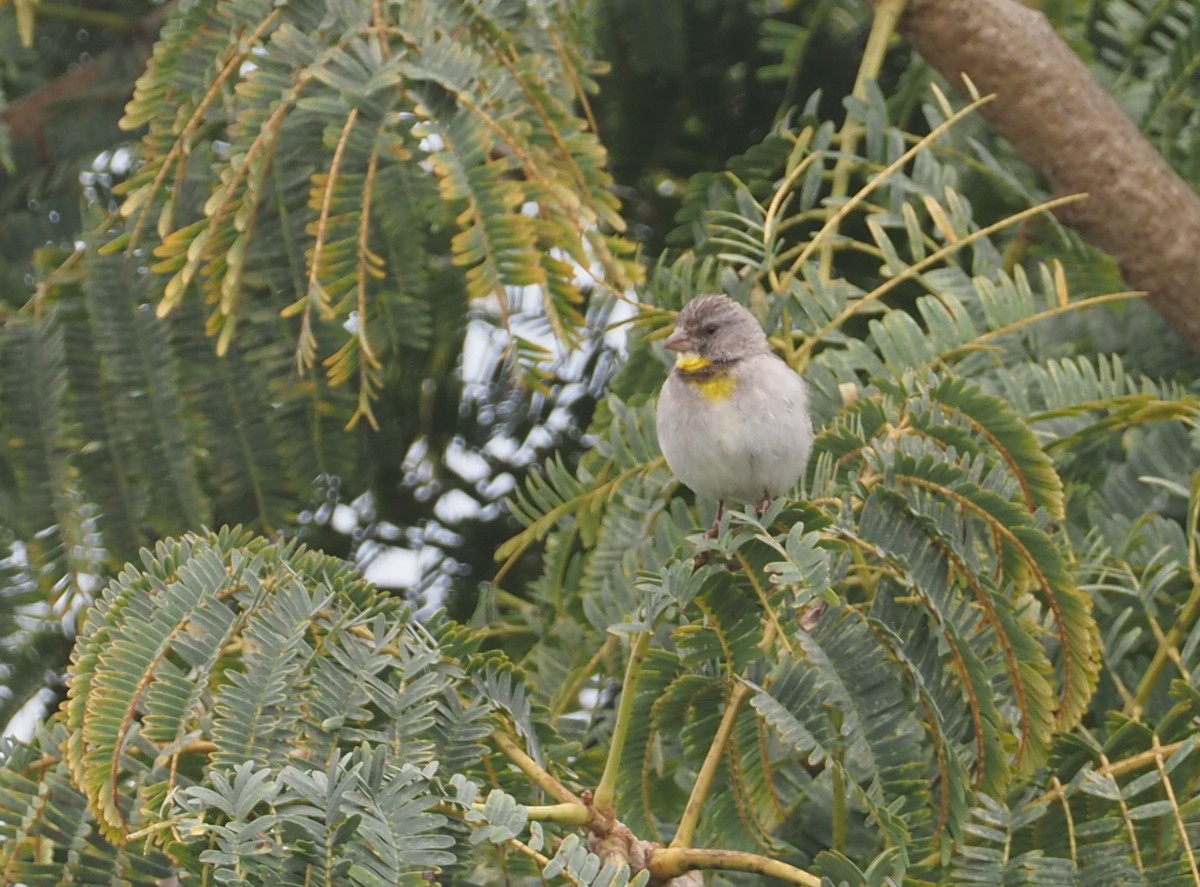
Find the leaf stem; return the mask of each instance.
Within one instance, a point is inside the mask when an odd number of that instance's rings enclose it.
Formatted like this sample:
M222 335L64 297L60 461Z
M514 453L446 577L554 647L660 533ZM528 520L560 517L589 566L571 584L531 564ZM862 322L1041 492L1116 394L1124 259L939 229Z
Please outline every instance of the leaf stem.
M823 156L820 152L809 153L793 166L777 187L765 212L761 228L764 253L769 256L773 253L777 240L786 220L781 221L786 203L786 198L792 193L796 183L807 171L809 167ZM811 129L806 129L796 136L792 151L792 155L808 151L812 138ZM782 285L776 273L776 262L770 262L767 269L768 281L773 290L777 292L782 291Z
M804 870L775 859L747 852L728 850L716 850L673 847L651 851L647 867L656 880L665 881L693 870L704 869L718 869L750 872L778 879L787 883L801 885L805 887L820 887L822 882L820 878Z
M611 655L617 646L618 640L616 635L609 634L604 643L586 664L573 675L565 688L557 691L558 700L550 712L549 721L551 726L555 726L567 707L575 701L583 685L604 659Z
M592 818L592 811L584 804L565 803L563 804L526 806L528 818L534 821L553 822L578 826L586 825Z
M1164 758L1160 752L1159 737L1156 731L1152 736L1153 746L1152 750L1156 752L1155 762L1160 780L1159 784L1165 793L1176 828L1176 838L1180 840L1184 857L1187 861L1190 870L1192 883L1200 883L1200 864L1189 840L1189 831L1172 783L1171 777L1164 766Z
M542 870L551 863L550 858L535 850L527 844L515 838L511 838L505 843L522 854L535 861Z
M608 816L615 812L615 785L620 762L630 725L640 675L653 631L649 628L639 634L631 645L630 656L622 689L606 764L593 798L593 806L600 814Z
M494 730L491 737L498 748L538 786L562 803L566 804L583 805L582 800L568 789L564 785L524 751L519 745L506 735L498 730Z
M1200 614L1200 567L1197 550L1197 527L1200 522L1200 472L1195 472L1191 480L1190 500L1187 518L1189 546L1188 568L1193 584L1187 600L1171 628L1159 644L1139 683L1129 707L1131 716L1140 718L1152 694L1159 688L1162 672L1168 660L1173 658L1185 678L1188 670L1180 662L1179 645L1190 632Z
M886 55L887 45L909 0L876 0L872 26L858 71L852 95L857 99L866 100L866 83L877 79ZM864 126L848 112L840 134L840 155L834 167L830 198L830 206L847 196L852 165L857 163L856 153L858 141ZM836 220L821 248L819 272L822 280L831 279L834 248L837 232Z
M1150 749L1111 763L1102 753L1098 757L1102 765L1089 770L1097 776L1111 778L1116 787L1116 778L1167 759L1177 752L1193 748L1190 738L1163 745L1157 744ZM1064 784L1058 782L1050 789L1037 796L1029 798L1021 807L1024 812L1046 806L1071 796L1079 789L1075 782ZM916 868L937 864L941 856L936 850L916 863ZM1139 854L1136 842L1130 834L1130 840L1134 856ZM1124 816L1127 825L1133 822ZM1119 799L1120 805L1125 803L1123 799Z
M491 580L493 585L498 587L505 576L526 550L545 536L554 525L566 515L591 503L612 497L623 483L639 473L648 473L665 464L665 457L658 456L643 464L635 465L610 478L604 476L613 468L614 462L610 459L599 472L597 485L556 505L530 522L521 532L502 543L495 552L495 560L503 562Z
M734 684L713 741L702 764L670 848L678 849L691 847L704 803L709 793L721 760L726 748L742 704L751 691L748 685L740 682Z
M943 259L979 240L987 238L998 231L1019 223L1025 219L1085 199L1087 195L1075 194L1051 199L972 232L952 243L948 244L889 278L859 299L850 301L842 311L819 330L808 336L796 352L802 364L806 362L811 352L831 332L837 329L866 305L877 301L904 282L917 276L926 268L934 265ZM881 179L877 177L856 195L854 199L844 206L849 206ZM792 265L797 270L807 255L803 252ZM930 136L939 131L935 129Z
M742 552L738 551L735 555L741 566L744 574L751 584L764 610L764 635L759 645L762 650L769 650L776 637L780 640L790 656L794 655L794 651L770 603L766 592L756 575L750 563ZM786 550L782 553L787 556Z
M831 815L832 823L832 849L844 852L846 846L848 815L846 791L842 757L840 749L837 753L836 765L830 768L831 772L831 789L833 809Z
M817 249L824 245L826 237L835 232L841 220L866 201L867 197L886 182L893 173L902 168L924 149L960 121L991 100L990 95L971 102L953 114L923 137L902 155L874 176L860 189L833 212L818 231L808 242L792 262L788 269L780 278L781 286L787 286ZM961 242L949 245L958 248L965 245ZM1082 199L1079 194L1070 199Z

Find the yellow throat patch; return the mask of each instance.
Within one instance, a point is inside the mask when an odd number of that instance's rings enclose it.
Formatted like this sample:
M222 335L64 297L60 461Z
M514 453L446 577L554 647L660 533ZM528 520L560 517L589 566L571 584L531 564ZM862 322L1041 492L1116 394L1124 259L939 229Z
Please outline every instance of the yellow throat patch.
M710 401L724 400L732 395L736 387L736 378L732 367L719 365L695 352L684 352L677 357L675 365L681 376L685 380Z

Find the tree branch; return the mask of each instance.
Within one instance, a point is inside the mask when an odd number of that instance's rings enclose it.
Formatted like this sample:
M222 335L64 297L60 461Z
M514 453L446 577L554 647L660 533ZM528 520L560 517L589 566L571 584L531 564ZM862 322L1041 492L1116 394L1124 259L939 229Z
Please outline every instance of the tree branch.
M715 736L695 781L675 836L670 846L674 848L690 848L705 803L736 722L742 704L751 691L747 685L738 681L732 689Z
M860 63L852 93L854 97L864 101L867 96L866 85L869 80L877 80L885 58L887 46L908 0L876 0L872 27ZM834 166L831 188L831 203L835 206L847 195L851 171L856 162L853 158L860 137L865 128L852 114L847 114L839 136L841 154ZM819 267L822 280L829 281L832 272L835 236L831 236L822 243ZM836 227L830 234L836 235Z
M491 739L503 753L537 785L561 803L579 806L583 804L582 800L567 788L555 777L546 770L532 758L511 739L499 730L494 730Z
M979 111L1011 143L1019 155L1048 178L1055 195L1088 193L1088 200L1060 207L1056 213L1090 243L1115 257L1129 285L1148 291L1150 303L1196 351L1200 351L1200 299L1195 282L1200 279L1200 198L1173 170L1055 32L1044 15L1013 0L911 0L898 29L922 57L956 86L965 74L983 94L994 94L996 99Z
M779 879L785 882L810 887L821 887L821 878L799 868L777 860L751 853L731 850L711 850L673 847L651 851L647 867L655 878L666 880L693 870L708 869L718 869L751 872Z
M616 781L623 751L632 717L632 712L641 671L652 635L652 629L648 628L636 636L631 644L629 660L605 766L594 795L593 806L603 816L610 817L614 815L616 798Z

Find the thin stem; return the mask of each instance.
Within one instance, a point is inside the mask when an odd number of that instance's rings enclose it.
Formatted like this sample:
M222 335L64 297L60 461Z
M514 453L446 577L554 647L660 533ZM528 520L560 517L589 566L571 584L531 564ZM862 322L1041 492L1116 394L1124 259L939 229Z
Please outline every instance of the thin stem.
M1162 672L1173 652L1178 660L1178 646L1190 632L1200 613L1200 564L1198 560L1196 536L1197 526L1200 522L1200 472L1192 478L1191 502L1188 514L1189 548L1189 570L1193 583L1192 589L1182 610L1172 626L1157 647L1151 661L1139 683L1130 707L1132 716L1140 717L1150 697L1159 686Z
M854 97L865 100L867 82L877 79L886 55L887 45L909 0L877 0L872 26L857 74L853 92ZM857 160L854 156L864 126L848 113L840 134L840 155L834 167L831 189L831 201L839 200L847 195L851 171ZM831 279L833 254L837 231L836 223L822 244L819 271L821 279L827 281Z
M1156 755L1155 762L1160 780L1160 784L1165 793L1175 823L1177 834L1190 870L1192 883L1200 883L1200 864L1189 840L1189 832L1179 805L1174 789L1170 775L1164 766L1164 756L1160 753ZM1158 734L1154 733L1152 739L1154 746L1153 750L1157 752L1161 749Z
M772 251L776 240L787 223L786 219L781 221L782 213L786 199L799 179L813 163L824 155L818 153L809 153L791 169L777 188L765 212L762 227L764 251L768 256ZM807 129L797 137L793 152L808 150L811 140L811 131ZM776 292L781 289L781 283L775 272L776 262L771 262L768 266L768 282Z
M721 760L736 722L741 705L750 693L749 685L739 682L734 685L715 736L698 774L675 836L669 847L676 849L689 848L693 840L703 806L711 788Z
M1079 311L1110 302L1144 298L1146 294L1141 291L1120 291L1084 298L1028 315L981 334L972 340L970 344L947 352L942 356L949 358L970 350L978 350L981 345L1043 320L1063 314Z
M584 667L577 671L566 688L559 695L558 701L550 713L550 725L555 726L567 707L575 700L584 683L599 666L600 662L612 654L618 643L617 635L608 634L603 644Z
M592 818L592 813L589 808L581 804L566 803L551 805L534 805L526 807L528 818L532 821L553 822L578 826L586 825Z
M624 745L626 741L631 721L637 686L652 634L651 628L639 633L631 646L630 657L622 689L606 764L593 798L593 807L603 815L612 815L615 810L615 785Z
M1093 768L1091 772L1097 776L1113 778L1116 789L1115 779L1152 764L1157 766L1175 753L1186 747L1191 748L1191 740L1182 740L1164 745L1157 744L1150 749L1112 763L1104 754L1099 754L1101 766ZM1079 789L1071 783L1063 784L1057 781L1052 788L1035 797L1029 799L1023 806L1023 810L1038 809L1070 797ZM1135 864L1140 871L1143 867L1140 851L1123 795L1118 790L1115 796L1121 811L1121 818L1126 824L1129 842L1135 859ZM935 864L941 856L935 851L915 864L919 867Z
M833 751L834 764L831 768L832 820L832 849L844 852L846 847L848 816L847 794L844 775L844 750L839 746ZM842 727L840 713L834 712L836 730L840 733Z
M647 868L656 879L664 881L693 870L716 869L751 872L774 878L803 887L820 887L822 882L820 878L804 870L780 861L752 853L728 850L715 850L671 847L666 849L656 849L651 852Z
M1051 199L984 227L961 238L928 255L920 261L906 267L899 273L889 278L873 290L856 300L851 301L838 315L805 341L797 351L802 361L806 361L810 353L829 333L838 328L866 305L877 301L904 282L918 276L924 269L933 265L950 255L979 240L984 239L1003 229L1019 223L1026 218L1050 211L1056 208L1085 199L1086 195L1077 194ZM797 267L804 257L803 253L792 266ZM877 179L868 184L868 188L875 183Z
M543 869L550 864L550 858L535 850L527 844L514 838L510 838L506 844L536 862L539 867ZM580 883L577 879L573 878L568 872L563 872L563 876L576 884Z
M824 238L837 230L840 221L865 202L866 198L884 183L893 173L902 168L924 149L961 120L993 99L988 96L976 100L965 106L932 130L908 150L876 175L836 210L812 238L780 278L781 286L786 287L813 253L824 243Z
M1138 871L1143 871L1144 867L1138 834L1138 830L1133 819L1130 815L1128 804L1123 793L1119 789L1114 793L1120 814L1120 819L1125 825L1126 838L1132 851L1135 866ZM1101 752L1099 757L1102 767L1107 768L1112 766L1111 761ZM1060 782L1054 787L1063 789L1063 795L1067 794ZM1117 782L1110 777L1112 782L1115 787Z
M1157 764L1159 760L1171 757L1174 753L1186 746L1190 747L1190 740L1181 740L1164 745L1157 745L1149 750L1137 753L1113 763L1103 763L1100 767L1094 768L1092 772L1099 776L1110 776L1114 778L1137 770L1152 764ZM1024 805L1028 809L1052 803L1064 795L1074 794L1071 783L1057 786L1031 799Z
M1062 814L1066 827L1066 833L1068 838L1069 854L1069 859L1078 859L1078 852L1075 825L1070 803L1063 797L1061 801ZM1053 779L1053 786L1060 787L1063 785L1056 775Z
M510 738L498 730L494 730L491 737L496 746L536 784L553 797L565 804L582 805L582 800L568 789L555 777L533 759Z
M524 615L530 616L537 615L540 611L539 605L531 601L525 600L512 593L500 588L494 588L496 604L509 607Z
M740 550L735 555L759 599L764 611L765 625L764 636L759 645L763 650L768 650L777 636L790 655L794 655L794 651L769 601L766 593L748 560Z

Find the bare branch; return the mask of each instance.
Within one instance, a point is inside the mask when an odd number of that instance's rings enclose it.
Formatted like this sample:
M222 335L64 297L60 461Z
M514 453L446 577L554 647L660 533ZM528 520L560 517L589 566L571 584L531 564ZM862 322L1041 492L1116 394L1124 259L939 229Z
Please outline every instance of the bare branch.
M898 30L933 67L957 86L965 74L983 94L995 94L995 99L978 112L1012 143L1018 154L1047 177L1056 196L1086 192L1089 199L1057 208L1058 216L1077 229L1087 241L1115 257L1129 285L1148 291L1150 303L1194 349L1200 349L1200 206L1200 198L1140 133L1116 102L1054 31L1044 15L1013 0L911 0Z

